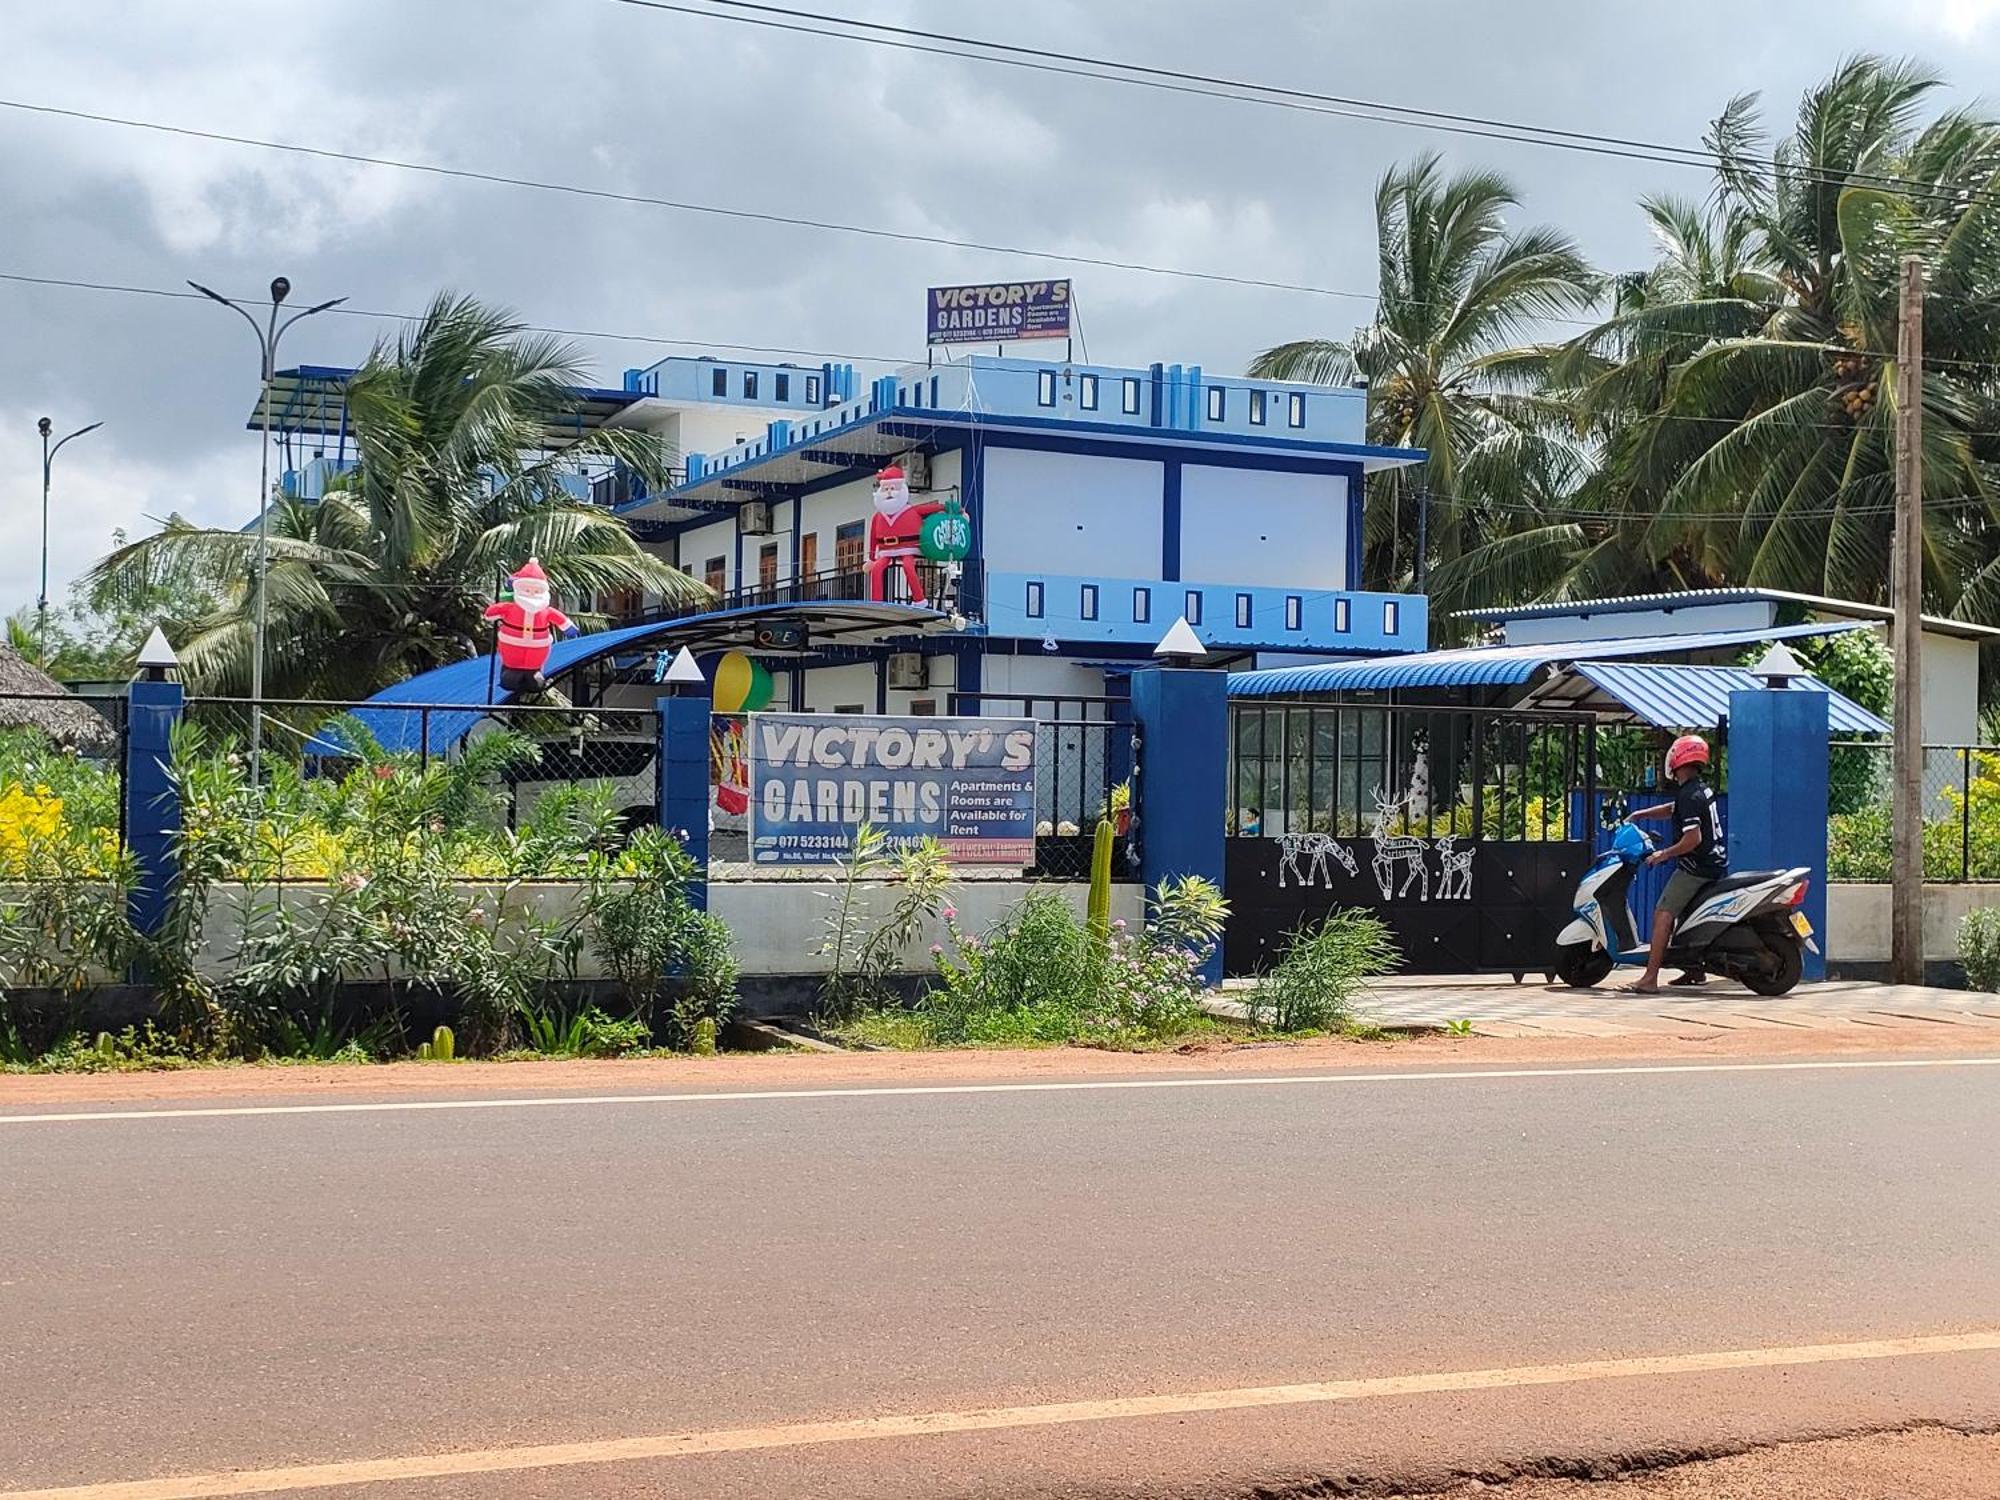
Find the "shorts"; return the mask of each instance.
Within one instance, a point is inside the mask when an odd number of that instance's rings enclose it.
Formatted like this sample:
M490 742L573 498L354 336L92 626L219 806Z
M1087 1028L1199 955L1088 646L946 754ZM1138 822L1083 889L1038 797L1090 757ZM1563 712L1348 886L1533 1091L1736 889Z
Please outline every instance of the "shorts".
M1677 866L1656 903L1655 911L1668 913L1678 921L1700 892L1710 884L1715 877L1694 874Z

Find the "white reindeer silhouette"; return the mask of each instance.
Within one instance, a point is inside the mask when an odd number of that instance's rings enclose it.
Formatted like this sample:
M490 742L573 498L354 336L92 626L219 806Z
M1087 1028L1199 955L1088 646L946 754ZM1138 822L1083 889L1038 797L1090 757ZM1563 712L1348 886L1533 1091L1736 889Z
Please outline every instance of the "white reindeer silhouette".
M1465 900L1471 897L1472 867L1476 846L1459 849L1457 835L1442 835L1434 841L1440 864L1440 877L1437 895L1439 900Z
M1358 876L1358 865L1353 854L1344 844L1325 833L1284 834L1280 839L1279 887L1284 889L1288 870L1294 882L1308 888L1320 883L1330 890L1333 886L1327 862L1330 857L1340 863L1350 877ZM1302 857L1307 861L1302 875L1300 865Z
M1390 798L1379 788L1372 793L1377 808L1370 832L1374 845L1371 867L1384 901L1406 895L1412 883L1420 883L1420 901L1430 900L1430 884L1425 841L1417 837L1389 834L1389 825L1394 815L1405 808L1405 802ZM1404 876L1400 889L1395 888L1395 872L1399 865L1403 867Z

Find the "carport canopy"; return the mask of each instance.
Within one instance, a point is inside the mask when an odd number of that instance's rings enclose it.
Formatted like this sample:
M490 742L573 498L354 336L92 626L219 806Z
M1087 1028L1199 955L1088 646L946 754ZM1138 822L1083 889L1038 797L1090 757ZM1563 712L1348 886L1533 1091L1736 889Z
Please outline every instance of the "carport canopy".
M1727 723L1732 692L1765 689L1766 683L1749 669L1736 666L1709 666L1617 661L1580 661L1559 670L1532 693L1526 706L1593 712L1602 718L1621 719L1669 730L1703 730ZM1887 735L1892 729L1886 721L1807 674L1790 680L1786 691L1817 691L1827 695L1829 729L1837 735Z

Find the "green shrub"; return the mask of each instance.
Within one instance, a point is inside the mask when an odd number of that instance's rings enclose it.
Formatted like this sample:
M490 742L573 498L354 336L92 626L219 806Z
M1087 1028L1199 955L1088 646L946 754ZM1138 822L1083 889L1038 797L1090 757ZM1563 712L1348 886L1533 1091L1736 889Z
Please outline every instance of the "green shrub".
M819 1011L822 1021L836 1023L852 1018L862 1008L892 999L887 983L908 947L918 939L924 922L947 914L951 877L950 862L938 841L926 838L890 854L882 830L864 821L857 829L848 857L837 866L818 953L830 962L820 988ZM894 882L897 894L889 912L871 923L864 909L863 892L869 882Z
M1971 989L1990 992L2000 991L2000 908L1982 907L1967 913L1961 920L1958 937L1959 956Z
M1345 1025L1351 1018L1351 1000L1366 979L1395 969L1401 958L1382 920L1357 910L1335 910L1315 930L1302 927L1292 934L1287 950L1276 968L1259 980L1246 1005L1253 1022L1283 1032L1329 1030Z
M525 1003L520 1008L521 1027L529 1049L544 1056L601 1058L621 1056L644 1050L649 1042L649 1026L637 1016L616 1020L600 1008L591 1006L568 1010Z

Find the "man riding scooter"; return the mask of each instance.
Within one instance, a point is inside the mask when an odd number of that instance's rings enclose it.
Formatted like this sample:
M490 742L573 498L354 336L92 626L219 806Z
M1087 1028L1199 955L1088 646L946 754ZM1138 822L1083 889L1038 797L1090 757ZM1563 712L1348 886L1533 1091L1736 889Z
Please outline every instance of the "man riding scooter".
M1649 866L1676 859L1678 863L1656 905L1647 964L1642 977L1628 988L1634 993L1658 993L1661 969L1677 923L1704 888L1727 873L1726 843L1714 794L1701 773L1709 761L1709 745L1698 735L1677 737L1666 754L1665 768L1677 785L1673 802L1631 812L1627 821L1672 817L1679 834L1675 842L1646 856ZM1673 983L1677 986L1702 984L1707 976L1692 968Z

